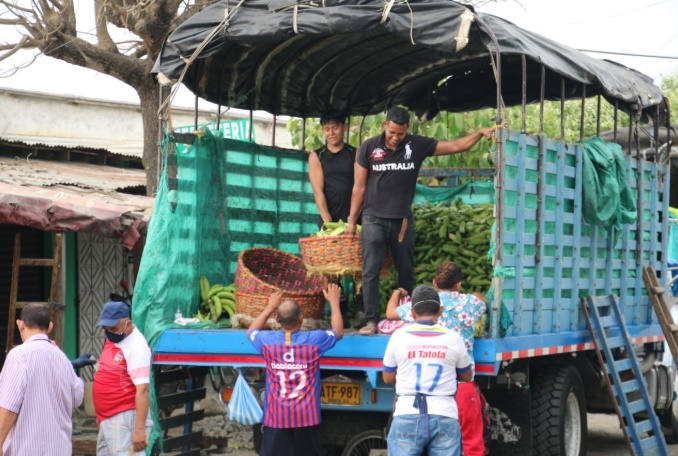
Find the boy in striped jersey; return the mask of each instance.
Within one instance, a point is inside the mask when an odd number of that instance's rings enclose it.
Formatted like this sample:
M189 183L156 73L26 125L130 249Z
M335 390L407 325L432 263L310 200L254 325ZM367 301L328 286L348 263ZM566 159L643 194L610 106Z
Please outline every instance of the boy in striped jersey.
M323 292L331 307L331 330L300 331L303 321L303 316L297 303L290 299L282 301L282 292L274 293L270 298L266 308L249 327L247 335L254 347L263 357L266 364L266 391L264 407L263 434L260 456L294 456L301 455L308 456L323 455L320 425L320 381L319 360L323 353L332 348L343 335L343 323L340 310L341 289L335 284L331 284ZM277 310L276 320L281 326L282 331L263 331L267 320Z

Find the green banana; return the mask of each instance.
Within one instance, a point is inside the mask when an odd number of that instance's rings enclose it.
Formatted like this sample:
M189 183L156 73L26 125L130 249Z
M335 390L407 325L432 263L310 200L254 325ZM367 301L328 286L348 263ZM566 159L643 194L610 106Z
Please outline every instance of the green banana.
M232 319L234 314L234 310L228 307L225 307L224 310L227 314L229 319Z
M219 298L223 300L225 299L234 301L235 299L235 294L231 292L224 289L223 289L215 295L219 297Z
M212 297L213 296L219 292L223 290L224 286L220 284L216 284L211 287L210 288L208 292L208 297Z
M214 313L212 316L212 320L218 320L221 314L222 310L222 305L220 300L218 296L214 295L216 296L211 297L214 303Z
M200 284L201 296L204 301L206 301L209 297L209 293L210 285L208 280L204 275L200 275Z

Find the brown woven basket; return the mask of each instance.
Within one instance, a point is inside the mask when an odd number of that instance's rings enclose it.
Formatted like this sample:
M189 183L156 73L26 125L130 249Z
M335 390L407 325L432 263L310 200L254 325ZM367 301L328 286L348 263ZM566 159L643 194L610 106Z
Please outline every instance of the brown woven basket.
M235 295L235 303L236 313L242 313L252 317L258 316L268 304L269 296L261 295L252 295L238 292L236 288ZM282 299L292 299L299 305L304 318L310 318L319 320L323 318L325 302L324 296L320 295L310 296L301 296L289 294L285 294Z
M310 276L323 275L331 277L346 276L357 278L362 274L362 243L359 235L339 235L337 236L315 236L299 239L300 250L303 262ZM387 250L380 276L387 277L390 273L393 263L393 259L390 250Z
M235 312L257 317L266 306L271 293L283 290L284 298L294 299L300 306L306 318L321 318L324 310L325 301L322 291L326 284L325 278L321 276L307 277L307 272L301 259L293 255L276 249L258 247L244 250L239 254L235 277Z

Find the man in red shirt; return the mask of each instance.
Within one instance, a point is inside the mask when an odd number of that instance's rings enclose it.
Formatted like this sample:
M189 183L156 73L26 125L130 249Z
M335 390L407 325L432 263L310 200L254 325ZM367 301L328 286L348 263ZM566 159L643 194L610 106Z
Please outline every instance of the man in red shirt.
M151 430L153 424L149 416L149 400L148 395L151 358L151 351L145 338L130 320L130 310L128 305L122 302L108 302L103 307L98 325L104 328L106 339L99 361L99 368L93 379L93 401L99 427L97 450L97 456L112 456L120 454L132 454L142 456L147 445L147 437Z

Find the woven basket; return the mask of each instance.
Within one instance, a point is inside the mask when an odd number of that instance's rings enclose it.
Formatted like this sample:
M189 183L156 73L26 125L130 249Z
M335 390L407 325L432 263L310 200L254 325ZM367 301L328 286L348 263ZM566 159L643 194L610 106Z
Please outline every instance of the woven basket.
M279 250L268 248L251 248L242 251L239 256L235 276L235 312L257 317L266 306L270 295L278 291L284 291L283 299L293 299L299 304L306 318L321 318L324 310L325 301L322 291L326 284L325 278L320 276L307 277L307 272L301 259L295 256Z
M362 243L359 235L340 235L338 236L315 236L299 239L300 252L309 276L322 275L330 277L347 276L360 278L362 271ZM387 250L380 274L381 277L389 277L393 264L393 260L390 250Z

